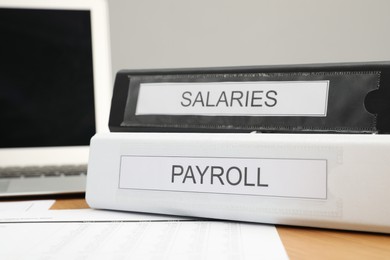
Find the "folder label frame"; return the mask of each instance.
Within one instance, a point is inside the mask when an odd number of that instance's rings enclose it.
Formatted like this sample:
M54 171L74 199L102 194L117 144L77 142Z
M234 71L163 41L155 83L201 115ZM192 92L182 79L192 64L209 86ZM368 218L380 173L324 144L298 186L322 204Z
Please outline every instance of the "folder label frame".
M299 116L326 117L327 113L329 85L329 80L310 80L308 81L257 81L235 82L175 82L141 83L138 95L137 105L135 113L137 116L142 115L190 115L213 116Z
M118 188L123 189L202 193L260 196L315 199L327 200L327 159L251 158L247 157L239 158L224 157L160 156L123 155L120 159L119 182Z

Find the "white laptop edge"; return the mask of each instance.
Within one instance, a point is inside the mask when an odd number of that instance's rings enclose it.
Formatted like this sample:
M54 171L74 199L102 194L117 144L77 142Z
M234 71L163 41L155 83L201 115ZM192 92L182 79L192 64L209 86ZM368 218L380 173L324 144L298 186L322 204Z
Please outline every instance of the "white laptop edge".
M96 132L108 132L108 122L110 102L112 93L111 63L108 7L105 0L5 0L0 0L0 7L14 8L48 9L89 10L91 13L91 22L93 62L93 72L95 103ZM45 164L61 165L62 164L86 164L88 160L89 146L79 146L75 147L56 147L50 148L46 147L40 148L10 148L0 149L0 166L18 166L39 165L41 160L45 160Z

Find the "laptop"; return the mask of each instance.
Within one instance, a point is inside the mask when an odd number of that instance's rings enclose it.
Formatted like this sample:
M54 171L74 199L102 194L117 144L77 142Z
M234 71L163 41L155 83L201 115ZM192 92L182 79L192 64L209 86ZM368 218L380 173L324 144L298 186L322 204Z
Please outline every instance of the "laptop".
M101 0L0 0L0 176L0 197L54 194L79 193L85 191L89 147L90 139L95 133L108 131L108 119L111 94L111 67L110 62L108 9L106 1Z

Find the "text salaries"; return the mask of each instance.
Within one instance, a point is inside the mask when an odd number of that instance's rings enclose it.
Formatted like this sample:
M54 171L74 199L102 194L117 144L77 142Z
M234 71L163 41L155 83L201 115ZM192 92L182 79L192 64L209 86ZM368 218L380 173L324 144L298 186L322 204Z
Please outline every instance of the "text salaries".
M233 107L237 106L242 107L273 107L277 105L277 98L278 93L274 90L262 91L264 90L255 90L251 91L223 91L218 94L209 92L211 91L204 92L200 91L196 92L186 91L182 93L182 97L181 106L184 107L198 107L196 106L205 107Z

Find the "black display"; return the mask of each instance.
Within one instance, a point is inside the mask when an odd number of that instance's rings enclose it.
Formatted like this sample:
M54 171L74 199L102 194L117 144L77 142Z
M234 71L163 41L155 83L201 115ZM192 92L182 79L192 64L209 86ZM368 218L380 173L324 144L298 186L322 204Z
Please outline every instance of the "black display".
M45 10L0 8L0 144L1 148L24 147L69 146L88 145L91 138L95 132L92 52L90 11L64 10Z

